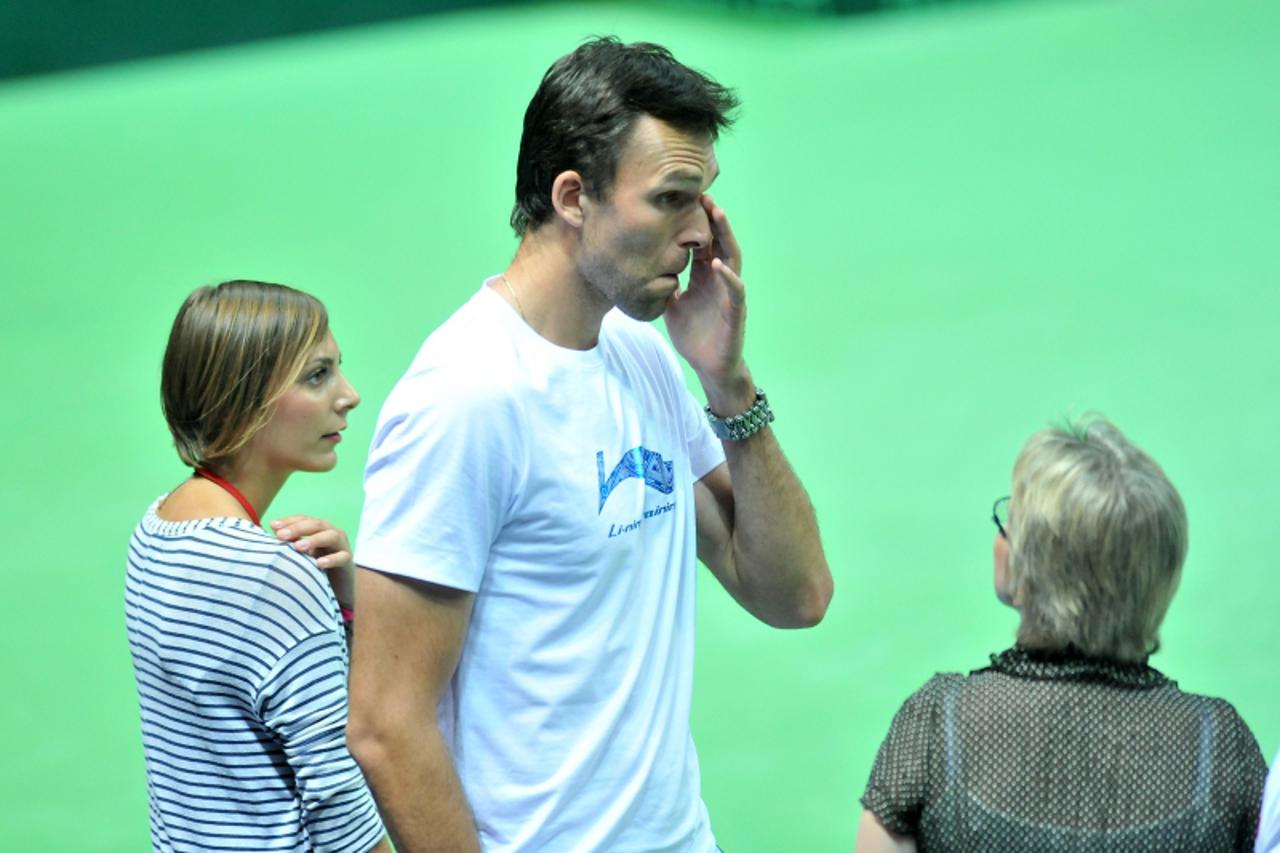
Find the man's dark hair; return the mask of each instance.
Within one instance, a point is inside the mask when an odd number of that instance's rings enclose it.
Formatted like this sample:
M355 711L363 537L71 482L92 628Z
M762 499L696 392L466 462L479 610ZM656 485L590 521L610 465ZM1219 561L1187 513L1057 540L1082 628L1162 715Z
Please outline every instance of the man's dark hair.
M569 169L581 174L586 192L599 199L608 193L616 174L618 155L635 120L646 113L685 132L707 134L714 142L721 129L731 126L738 99L732 91L699 72L680 64L665 47L650 43L622 44L616 37L601 37L589 41L551 65L527 108L517 166L516 199L510 222L518 236L549 221L553 212L550 194L556 176Z

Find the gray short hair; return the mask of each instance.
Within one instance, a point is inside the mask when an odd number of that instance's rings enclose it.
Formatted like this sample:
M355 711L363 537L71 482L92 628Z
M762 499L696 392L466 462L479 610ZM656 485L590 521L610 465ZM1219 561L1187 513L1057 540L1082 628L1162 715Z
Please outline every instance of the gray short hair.
M1158 648L1158 631L1178 582L1187 547L1187 519L1182 499L1157 463L1104 418L1097 415L1033 434L1020 453L1014 466L1007 568L1011 595L1022 616L1017 638L1024 646L1057 649L1073 646L1087 654L1138 662Z

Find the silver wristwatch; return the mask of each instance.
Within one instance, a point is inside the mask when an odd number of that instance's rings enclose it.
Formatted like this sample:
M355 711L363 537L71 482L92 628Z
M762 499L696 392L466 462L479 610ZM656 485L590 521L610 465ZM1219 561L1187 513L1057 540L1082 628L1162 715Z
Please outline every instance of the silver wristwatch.
M722 440L743 440L757 433L775 419L764 391L757 386L754 405L744 413L728 418L720 418L713 413L709 405L704 408L711 428L716 437Z

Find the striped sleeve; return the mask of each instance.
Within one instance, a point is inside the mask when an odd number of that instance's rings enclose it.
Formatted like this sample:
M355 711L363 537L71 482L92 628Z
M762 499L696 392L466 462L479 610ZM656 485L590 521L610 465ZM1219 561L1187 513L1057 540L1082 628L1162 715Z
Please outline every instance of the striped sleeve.
M347 716L345 651L342 637L336 628L304 638L280 659L261 685L258 700L259 713L265 725L278 738L294 777L297 794L301 801L304 826L316 851L366 851L378 841L384 830L359 768L348 752L344 741Z
M337 603L324 575L313 562L245 521L225 518L165 523L151 508L138 527L129 548L125 598L126 621L139 698L153 847L162 851L196 849L214 851L314 850L366 853L385 832L359 770L345 748L347 658Z

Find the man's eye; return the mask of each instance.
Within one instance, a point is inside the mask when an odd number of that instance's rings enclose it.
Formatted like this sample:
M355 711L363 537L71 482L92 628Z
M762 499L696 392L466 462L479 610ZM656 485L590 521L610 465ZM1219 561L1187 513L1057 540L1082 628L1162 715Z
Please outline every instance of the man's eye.
M686 203L688 198L687 194L679 192L665 192L659 195L658 199L661 204L665 206L680 206Z

